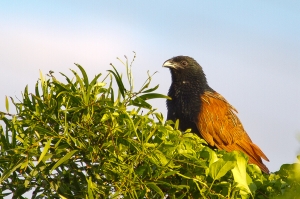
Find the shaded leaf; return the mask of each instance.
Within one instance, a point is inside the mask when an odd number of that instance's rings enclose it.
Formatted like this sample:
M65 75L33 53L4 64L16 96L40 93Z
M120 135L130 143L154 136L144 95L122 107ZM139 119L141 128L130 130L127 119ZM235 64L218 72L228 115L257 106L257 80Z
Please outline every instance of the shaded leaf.
M170 97L165 95L154 93L148 93L150 94L145 94L138 97L144 100L154 99L158 98L162 98L171 99Z
M164 198L164 194L160 188L153 182L148 182L146 183L148 187L149 187L161 196L161 198Z
M158 85L150 89L148 89L142 92L143 93L147 93L152 92L156 90L158 90L156 89L160 86Z

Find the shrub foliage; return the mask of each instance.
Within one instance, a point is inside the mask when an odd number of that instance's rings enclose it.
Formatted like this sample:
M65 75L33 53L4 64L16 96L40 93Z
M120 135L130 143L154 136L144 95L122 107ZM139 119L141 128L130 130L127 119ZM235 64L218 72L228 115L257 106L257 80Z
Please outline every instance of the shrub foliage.
M148 78L137 92L133 91L132 62L129 66L127 58L125 63L127 87L118 71L113 65L104 78L100 73L90 81L84 69L76 63L79 73L71 69L74 76L71 78L61 73L65 81L59 81L52 71L47 79L41 75L35 86L34 93L29 93L27 85L20 100L6 97L6 111L0 112L0 118L2 122L0 129L0 188L2 197L24 198L24 193L31 191L31 198L176 198L294 198L300 195L299 174L300 167L298 163L282 165L280 170L269 175L263 174L256 165L247 165L247 158L244 154L237 152L228 153L223 151L213 150L207 146L205 141L189 131L184 132L178 131L178 122L165 121L163 115L151 107L148 100L156 98L168 98L163 95L155 92L158 86L150 86L152 76L148 74ZM17 114L11 114L8 107L11 103Z

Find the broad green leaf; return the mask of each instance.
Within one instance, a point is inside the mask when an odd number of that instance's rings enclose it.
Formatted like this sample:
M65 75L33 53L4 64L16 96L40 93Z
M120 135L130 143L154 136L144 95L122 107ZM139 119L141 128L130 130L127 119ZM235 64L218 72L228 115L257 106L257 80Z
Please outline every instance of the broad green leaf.
M252 179L249 175L250 174L246 173L246 178L247 184L252 193L253 193L257 190L257 186L256 185Z
M149 153L148 159L149 157L151 161L152 160L154 164L161 165L165 165L169 163L169 161L166 157L165 154L162 153L162 151L156 150L152 152L151 155Z
M240 152L234 151L233 154L235 154L237 162L237 163L233 169L232 170L233 175L234 177L234 181L238 183L237 187L239 187L246 192L251 194L251 192L248 185L247 180L247 175L246 171L247 159L244 154Z
M146 166L139 166L139 167L135 169L135 171L136 175L140 176L144 174L143 173L149 168Z
M225 155L217 161L210 165L209 170L209 174L214 180L218 179L222 177L230 170L234 168L236 164L235 159L235 155L233 154L227 154Z

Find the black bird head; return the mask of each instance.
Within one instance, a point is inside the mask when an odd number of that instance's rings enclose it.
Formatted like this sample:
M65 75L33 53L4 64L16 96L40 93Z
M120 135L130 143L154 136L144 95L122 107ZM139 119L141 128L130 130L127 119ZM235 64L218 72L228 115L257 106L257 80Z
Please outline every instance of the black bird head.
M176 84L189 84L187 83L197 86L195 87L200 87L203 89L209 87L207 83L206 77L203 71L201 66L191 57L185 56L176 56L164 62L163 67L166 67L170 69L172 77L172 82Z
M169 90L168 94L173 100L167 100L168 115L166 119L175 121L177 119L181 119L180 128L183 129L192 128L195 133L197 129L195 125L195 121L198 115L200 109L201 104L200 97L204 92L208 90L212 90L207 83L206 78L201 66L192 58L187 56L176 56L164 62L163 67L169 68L171 73L172 79L172 83Z

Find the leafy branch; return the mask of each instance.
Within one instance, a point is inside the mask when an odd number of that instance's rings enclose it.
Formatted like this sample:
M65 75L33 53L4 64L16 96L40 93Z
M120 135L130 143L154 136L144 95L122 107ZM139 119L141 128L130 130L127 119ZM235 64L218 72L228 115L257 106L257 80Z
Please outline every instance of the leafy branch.
M16 101L12 98L6 98L6 111L1 111L0 140L0 181L1 197L18 198L23 198L26 192L32 192L32 198L181 198L285 198L300 195L300 163L282 165L280 170L269 175L264 175L256 165L247 165L247 157L243 154L236 152L228 153L207 147L206 142L190 131L182 132L178 130L178 122L165 121L162 114L152 108L148 100L169 97L155 92L159 85L151 87L151 81L155 73L151 75L147 73L148 77L139 89L135 93L132 67L136 56L134 52L134 58L130 63L125 55L125 61L119 59L126 68L126 75L129 87L125 87L122 77L114 65L103 78L100 73L90 80L82 66L75 64L79 72L72 70L72 79L61 72L58 78L51 70L46 78L40 72L40 78L37 82L33 93L29 93L26 86L20 100ZM8 112L13 106L16 114ZM117 89L112 88L116 83Z

